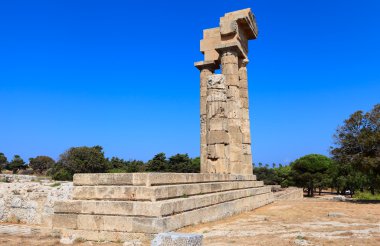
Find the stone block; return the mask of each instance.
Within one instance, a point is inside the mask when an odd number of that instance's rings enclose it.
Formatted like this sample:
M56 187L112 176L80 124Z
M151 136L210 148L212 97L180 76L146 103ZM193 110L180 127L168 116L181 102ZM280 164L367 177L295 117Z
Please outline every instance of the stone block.
M237 75L230 74L226 74L228 75L225 75L226 79L226 85L229 86L235 86L239 87L240 85L240 81Z
M225 154L226 148L224 144L216 144L212 145L209 145L207 148L207 154L208 152L207 158L212 159L224 159L226 158Z
M250 121L249 113L249 109L247 108L241 108L242 120L242 121L247 120L248 120L248 126Z
M146 186L78 186L74 187L73 196L74 200L97 200L120 201L154 201L192 195L206 194L209 193L225 191L233 189L242 189L254 187L261 181L243 181L239 182L229 181L224 182L218 182L221 188L214 190L215 187L215 183L201 183L174 185ZM220 166L226 165L224 163L220 162Z
M208 61L217 61L219 60L219 56L220 56L218 52L214 50L206 50L208 51L204 51L204 59Z
M203 38L207 39L208 38L216 37L220 37L220 32L219 27L215 27L217 28L213 28L205 29L203 31Z
M192 234L178 233L171 232L167 233L160 233L152 240L151 245L152 246L202 246L203 235L199 234Z
M245 88L240 87L240 94L239 92L240 98L248 98L248 90L249 89Z
M229 86L227 92L227 98L229 99L238 101L240 98L240 91L239 87L235 86Z
M241 98L241 107L244 108L248 109L249 107L249 103L248 98Z
M265 193L270 192L269 187L263 187L263 182L254 180L253 187L235 190L223 191L220 192L172 199L153 202L125 201L97 201L93 200L75 201L66 201L56 204L55 209L55 213L62 213L66 214L70 213L75 214L100 215L111 215L134 216L159 217L166 216L192 210L199 208L213 205L224 202ZM74 204L79 203L82 205L79 211L70 209L70 205ZM213 189L223 189L223 184L213 183Z
M230 125L228 127L228 133L230 141L230 143L236 143L240 144L242 143L243 135L240 126L236 126ZM241 153L242 151L242 150L239 145L239 147L233 151L237 152Z
M252 154L251 145L249 144L242 144L242 154L245 155L250 155Z
M238 65L238 57L233 55L226 55L222 57L221 62L222 66L228 64L234 64Z
M200 41L200 50L203 51L211 50L215 50L215 47L219 45L221 40L220 37L209 37L211 38L204 39Z
M227 110L227 118L230 119L241 119L241 109L237 101L228 99L227 102L226 106ZM241 125L240 121L236 121L235 123L238 123L239 127Z
M212 118L210 119L209 120L209 130L214 131L227 131L227 119L225 118Z
M52 219L52 223L55 228L61 228L74 229L78 229L77 220L78 215L74 214L54 214Z
M239 71L239 78L240 80L244 80L247 81L248 79L247 75L247 71L246 68L240 68Z
M74 174L74 186L84 186L107 185L109 186L114 185L126 185L145 186L168 184L200 183L211 182L238 181L237 180L243 181L246 180L256 180L256 176L251 174L249 175L234 175L201 173L101 173L97 174ZM128 184L124 181L129 179L134 180ZM110 182L102 182L106 180ZM104 175L108 178L103 178ZM110 176L115 176L111 179Z
M225 144L229 143L229 137L227 133L228 132L222 131L209 131L207 134L207 144Z
M227 118L226 107L226 102L222 101L215 101L211 102L208 102L207 105L207 119L218 118L218 119L225 118L223 119ZM209 123L208 126L209 127L210 127Z
M222 70L222 74L225 75L233 75L238 76L238 65L235 63L225 63L224 65L223 63Z

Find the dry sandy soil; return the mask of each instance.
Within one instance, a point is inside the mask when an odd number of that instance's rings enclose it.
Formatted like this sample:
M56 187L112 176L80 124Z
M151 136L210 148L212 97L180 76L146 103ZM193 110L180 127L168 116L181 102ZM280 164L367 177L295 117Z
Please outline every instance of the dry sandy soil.
M356 245L360 246L365 245L380 245L380 204L362 204L347 202L337 202L329 200L313 198L314 199L304 199L300 201L279 201L267 206L242 214L219 221L184 228L178 231L188 233L202 233L204 236L204 245L263 245L267 246L294 245ZM14 235L0 234L0 245L59 245L59 240L51 237L46 237L35 235ZM75 245L119 245L121 244L99 243L88 243L79 243Z
M322 199L305 199L301 201L279 201L264 207L220 221L189 227L180 230L181 232L204 233L204 245L261 245L265 246L294 245L380 245L380 204L360 204L348 202L338 202Z

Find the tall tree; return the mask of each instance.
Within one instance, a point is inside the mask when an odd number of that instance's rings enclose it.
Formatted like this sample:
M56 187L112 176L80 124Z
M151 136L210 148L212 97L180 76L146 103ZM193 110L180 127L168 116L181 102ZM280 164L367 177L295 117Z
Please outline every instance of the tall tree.
M26 168L24 160L18 155L14 155L13 159L11 161L8 166L9 169L13 171L14 175L15 174L21 169L22 169Z
M7 158L4 154L5 153L0 153L0 174L2 170L6 168L4 167L6 167L8 163Z
M335 147L330 151L334 159L341 165L351 166L356 170L360 171L368 177L371 193L374 194L376 188L380 188L379 180L380 172L380 104L376 104L372 110L366 113L362 111L358 111L354 113L346 120L344 122L343 126L339 127L334 135L335 143Z
M167 172L169 171L168 164L165 153L159 153L154 156L153 159L149 160L148 163L147 167L147 171L160 172Z
M83 146L85 147L75 147L71 148L62 154L61 153L60 158L56 165L66 170L71 174L80 173L97 173L97 172L101 173L106 171L107 167L107 161L102 150L102 147L98 146L90 147Z
M55 163L55 162L51 157L45 156L37 156L37 157L29 159L29 165L34 171L35 172L41 174L47 171L48 169L53 167Z
M332 165L332 160L325 156L317 154L311 154L302 157L296 160L290 164L292 172L292 176L295 183L298 187L302 187L307 190L309 196L314 196L314 188L323 188L330 185L326 181L329 170Z

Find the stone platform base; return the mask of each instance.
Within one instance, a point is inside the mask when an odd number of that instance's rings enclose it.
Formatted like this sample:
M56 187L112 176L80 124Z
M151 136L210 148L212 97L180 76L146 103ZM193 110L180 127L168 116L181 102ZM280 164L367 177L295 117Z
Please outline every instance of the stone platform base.
M59 229L63 236L74 235L85 239L98 241L105 240L109 241L148 240L152 239L154 234L171 231L190 225L217 220L229 216L256 208L272 202L274 198L270 187L265 187L261 181L257 181L254 175L197 174L167 173L135 173L133 174L75 174L74 179L74 185L73 200L56 202L54 210L53 223L53 229Z

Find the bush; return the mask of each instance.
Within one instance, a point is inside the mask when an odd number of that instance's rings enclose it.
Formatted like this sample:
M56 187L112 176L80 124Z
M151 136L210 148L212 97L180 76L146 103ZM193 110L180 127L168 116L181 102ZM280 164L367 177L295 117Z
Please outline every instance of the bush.
M380 200L380 194L377 194L373 195L369 192L359 192L355 194L354 197L357 200Z
M127 173L127 170L123 168L115 168L107 170L108 173Z
M52 175L52 179L60 181L72 181L73 179L73 174L72 174L68 171L62 168L61 168Z
M47 156L37 156L37 157L29 159L29 165L36 173L40 174L44 173L55 164L55 161L51 158Z
M107 161L102 150L102 147L98 146L92 147L75 147L71 148L61 155L59 161L57 162L58 166L66 170L71 174L80 173L104 173L107 168Z

